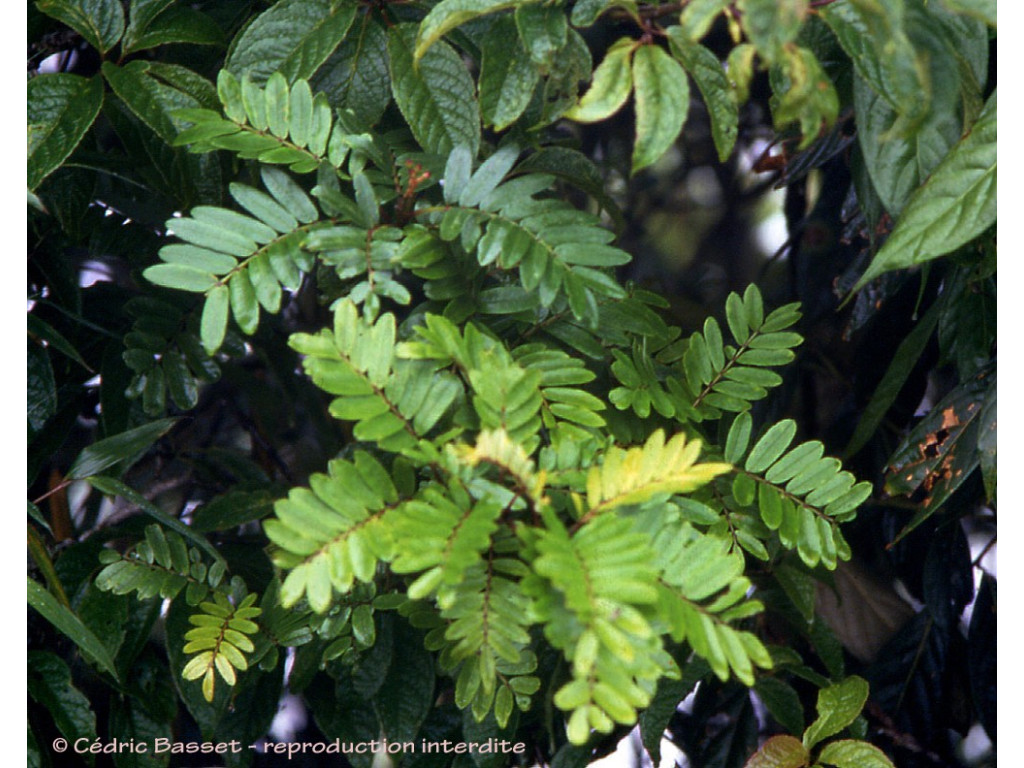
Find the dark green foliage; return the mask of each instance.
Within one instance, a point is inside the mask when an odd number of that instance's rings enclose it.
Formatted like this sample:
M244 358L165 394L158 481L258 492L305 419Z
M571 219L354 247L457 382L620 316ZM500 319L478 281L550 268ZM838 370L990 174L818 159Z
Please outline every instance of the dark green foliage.
M515 755L408 752L399 763L411 766L585 765L608 752L635 725L656 762L666 733L694 766L918 765L903 744L953 760L947 734L980 722L994 741L994 576L977 593L968 534L992 536L996 496L995 232L995 89L987 81L994 2L698 0L692 2L443 0L422 3L40 0L30 6L28 177L30 252L28 335L30 764L52 764L52 738L150 741L196 731L207 741L254 743L265 736L285 686L308 708L315 739L522 743ZM789 187L787 270L725 254L726 286L697 268L654 291L645 250L699 250L687 195L750 200L753 138L773 127L783 153L754 163ZM896 574L925 607L901 626L877 596ZM164 758L116 755L115 765L166 765ZM252 762L249 749L223 757L232 768ZM886 578L857 582L866 561ZM37 69L54 52L59 73ZM966 639L958 627L973 601Z

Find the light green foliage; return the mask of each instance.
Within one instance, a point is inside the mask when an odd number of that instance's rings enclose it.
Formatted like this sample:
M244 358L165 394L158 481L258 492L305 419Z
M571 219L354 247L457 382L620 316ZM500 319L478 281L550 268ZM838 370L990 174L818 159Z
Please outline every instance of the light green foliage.
M796 548L802 560L811 568L821 562L833 569L838 559L850 559L850 549L836 523L849 519L850 514L872 493L871 483L858 483L850 472L842 470L839 459L823 456L823 445L817 440L790 447L797 428L792 420L780 421L767 430L746 452L751 430L750 412L743 412L734 420L726 442L726 454L738 462L745 453L746 461L734 477L731 490L734 503L741 508L756 508L764 525L776 532L783 547Z
M111 549L104 550L99 559L105 566L96 576L96 587L119 595L137 592L140 601L151 597L173 598L185 587L188 604L194 605L205 598L210 590L219 587L225 574L226 563L220 561L208 566L197 549L188 547L182 537L172 531L164 531L160 526L151 525L146 528L144 539L138 542L132 550L123 554Z
M281 306L282 287L297 291L303 274L311 269L312 261L300 246L307 232L319 226L317 209L303 190L283 172L269 167L263 169L262 178L269 194L239 183L232 184L231 192L236 201L253 215L247 216L236 211L209 206L195 207L189 217L168 220L167 225L184 242L165 246L159 253L164 263L148 268L144 276L155 284L203 294L206 298L201 324L200 337L208 356L219 350L225 336L229 307L240 329L249 335L256 331L261 306L265 311L277 312ZM153 344L158 350L164 345L159 338ZM202 367L202 362L196 361L192 368Z
M765 541L776 538L810 564L833 566L849 553L832 516L847 517L867 494L836 461L805 450L785 453L794 425L783 421L751 447L750 404L782 381L770 368L790 362L802 337L788 329L801 317L794 304L766 313L756 287L728 297L725 316L735 347L712 318L685 342L650 309L656 299L639 291L631 297L607 271L629 260L597 217L548 194L554 175L516 171L520 149L507 143L478 164L472 146L461 142L446 156L441 188L416 204L409 199L430 175L411 165L396 195L377 174L397 165L392 144L335 128L336 160L319 159L317 206L287 173L264 166L266 193L235 183L230 192L250 215L204 206L168 223L185 243L164 246L162 264L145 272L150 281L206 295L199 334L208 353L219 348L230 310L242 332L252 333L260 311L278 312L283 298L278 281L292 290L317 262L348 283L347 295L335 303L333 328L290 338L314 384L334 397L328 411L382 457L360 450L290 492L264 526L283 576L280 605L328 615L362 588L373 588L382 568L403 579L403 609L455 682L455 701L481 722L491 711L502 725L539 690L532 626L538 626L571 666L572 676L553 693L575 743L636 719L662 678L678 674L665 640L687 644L723 680L733 675L750 686L771 660L757 636L734 625L762 609L749 593L740 547L766 560ZM262 90L222 74L219 91L228 121L195 112L194 138L207 125L245 127L302 144L311 122L299 113L315 102L306 83L272 76ZM685 497L726 480L731 464L698 460L703 446L684 429L727 413L738 412L725 449L736 474L727 506L734 525L731 536L710 506ZM685 427L670 439L652 425L621 448L609 432L599 383L574 349L609 366L619 383L604 397L646 421L653 410ZM644 85L637 94L642 148L676 133L684 117ZM682 80L683 68L660 48L623 43L626 64ZM332 635L328 660L373 646L373 626L361 609L350 613L351 634ZM422 280L429 305L406 326L381 305L382 297L402 306L411 298L397 278L408 273ZM515 328L539 330L567 345L569 352L542 343L508 344ZM215 660L191 661L190 673L212 681ZM438 42L425 51L421 67L444 50ZM764 522L745 513L758 500ZM392 32L394 45L406 46L402 32Z
M182 676L189 681L202 678L202 691L206 701L212 701L215 694L215 671L230 687L236 684L237 672L243 672L249 668L245 654L254 650L254 646L249 636L260 629L251 619L258 617L262 611L253 604L258 596L255 592L247 595L235 606L222 592L214 592L214 602L204 602L199 605L201 612L189 616L189 623L195 627L183 635L186 641L184 654L196 653L182 670Z
M342 129L334 120L327 98L321 93L314 99L307 80L299 80L290 86L280 72L275 72L262 87L255 84L248 74L240 81L227 70L222 70L218 78L218 93L226 118L211 110L183 110L177 113L180 118L192 122L191 127L177 134L173 142L174 146L189 145L192 152L207 152L217 149L231 150L246 158L256 158L262 163L287 165L294 173L305 173L314 170L324 161L339 166L348 154Z
M631 66L632 57L637 47L636 43L628 38L623 38L611 46L600 65L595 68L592 81L587 91L580 99L579 103L565 113L565 117L580 122L596 122L607 118L619 110L625 103L633 86L633 70Z
M632 68L632 78L635 85L636 133L632 162L633 173L656 162L675 141L685 122L689 105L689 85L682 66L660 47L652 46L640 46L633 57Z
M662 416L697 421L720 418L723 412L748 410L751 402L764 398L770 389L782 383L782 377L767 368L785 365L795 358L792 348L802 343L802 336L786 330L800 319L798 305L782 306L765 317L760 293L751 285L741 298L733 292L726 300L726 320L736 346L725 343L720 324L713 318L707 318L702 332L695 332L686 343L681 354L678 342L653 351L634 346L631 357L620 351L612 351L617 359L610 369L621 384L610 392L611 402L620 409L630 408L639 416L646 418L652 408ZM666 329L668 340L679 332Z

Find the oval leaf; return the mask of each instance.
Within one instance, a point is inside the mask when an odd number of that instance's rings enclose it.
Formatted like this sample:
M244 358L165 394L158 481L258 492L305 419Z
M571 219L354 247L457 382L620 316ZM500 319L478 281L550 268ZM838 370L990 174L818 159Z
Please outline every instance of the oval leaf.
M610 116L619 110L625 103L633 86L633 73L630 65L633 53L637 46L636 42L628 38L623 38L610 47L600 65L594 70L591 86L577 104L564 113L564 117L583 123L597 122Z
M681 66L662 49L654 45L643 45L636 51L632 68L635 92L636 124L636 139L632 160L633 173L656 162L677 139L686 120L689 104L689 88L687 76Z

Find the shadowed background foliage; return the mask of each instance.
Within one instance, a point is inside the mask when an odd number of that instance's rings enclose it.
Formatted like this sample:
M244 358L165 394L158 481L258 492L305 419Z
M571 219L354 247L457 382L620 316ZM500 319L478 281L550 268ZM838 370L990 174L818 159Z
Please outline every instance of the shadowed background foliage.
M201 298L209 286L188 289L160 251L195 206L237 207L231 185L268 186L260 168L289 166L305 193L322 180L292 130L290 149L217 145L227 70L271 91L277 71L288 89L305 80L352 136L368 131L410 151L386 200L387 176L365 173L373 196L404 226L423 170L423 190L448 173L459 138L481 159L511 142L523 151L516 173L553 173L558 196L598 216L633 260L609 269L622 284L663 295L662 318L689 337L712 315L726 325L726 296L756 283L768 308L800 301L802 345L771 396L752 404L757 425L795 419L798 442L815 440L875 490L844 530L854 556L832 572L776 547L766 562L747 554L745 572L767 610L747 625L768 645L795 654L750 687L688 664L680 681L665 681L640 723L643 745L632 759L656 761L662 731L694 767L770 765L752 756L767 737L803 732L824 684L857 674L871 685L867 705L845 733L878 746L900 767L994 765L995 761L995 3L843 0L504 3L467 0L432 2L43 0L28 3L29 146L28 271L29 747L30 765L168 765L152 755L55 756L48 747L55 737L257 741L267 733L285 693L297 721L278 721L275 739L325 740L404 720L397 699L367 712L363 694L391 687L433 703L410 735L471 740L506 731L462 716L410 623L390 609L347 613L356 672L320 665L324 654L294 652L329 623L286 626L276 673L243 675L208 706L180 678L190 606L101 590L99 553L145 542L152 522L253 589L277 583L260 520L273 516L274 504L359 441L353 425L328 416L329 398L305 374L289 336L331 326L333 301L354 291L363 274L337 262L278 276L278 312L261 311L250 329L226 291L219 329ZM615 749L628 726L574 748L537 701L511 733L531 746L526 764L582 765ZM440 300L409 274L373 284L362 298L376 308ZM599 72L625 38L632 57L616 77ZM621 436L637 412L626 407L603 412ZM279 765L279 759L248 752L238 764ZM540 657L537 678L557 675L554 658ZM174 756L169 765L213 765L200 756ZM471 765L464 757L444 764L409 758L403 765ZM705 437L725 445L728 420ZM291 765L339 764L307 755ZM198 581L220 589L212 567ZM444 68L458 65L470 90Z

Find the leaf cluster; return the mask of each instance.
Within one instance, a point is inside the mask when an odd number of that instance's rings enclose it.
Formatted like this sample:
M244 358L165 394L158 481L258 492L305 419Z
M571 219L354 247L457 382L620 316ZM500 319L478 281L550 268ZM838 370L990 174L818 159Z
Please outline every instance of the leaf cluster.
M884 516L898 572L926 607L864 673L886 709L904 725L903 692L947 688L960 613L976 592L960 520L996 507L996 375L993 349L996 91L987 82L994 2L699 0L677 5L615 0L432 0L419 4L286 0L255 9L247 2L40 0L29 7L44 53L70 35L60 73L34 71L28 85L28 190L34 245L29 301L30 579L33 637L67 636L73 652L30 651L30 746L38 758L43 715L69 740L105 733L167 738L183 704L207 741L263 737L286 681L326 735L346 740L524 738L540 761L584 765L637 723L653 757L666 727L697 763L759 766L892 765L865 737L866 682L846 675L843 645L860 657L815 596L846 584L858 544ZM751 143L744 126L760 100L777 133L782 182L814 192L803 219L790 221L792 275L804 280L815 216L825 209L854 253L833 285L853 301L847 334L872 325L922 271L912 333L871 358L882 367L842 458L810 420L789 418L803 381L831 365L815 295L738 286L697 320L635 280L636 193L688 167L691 127L707 112L708 154L734 170ZM928 415L907 419L897 411L921 373L956 381ZM972 654L971 709L993 734L989 656ZM967 642L975 650L993 637L994 579L981 587ZM105 725L77 686L91 674L119 693ZM759 731L748 688L783 729L754 751ZM806 729L802 703L817 695L819 716ZM454 765L442 756L414 755L408 765ZM699 681L693 714L672 715ZM93 267L110 267L110 279L87 285ZM824 257L809 271L833 279ZM892 508L913 507L893 528Z

